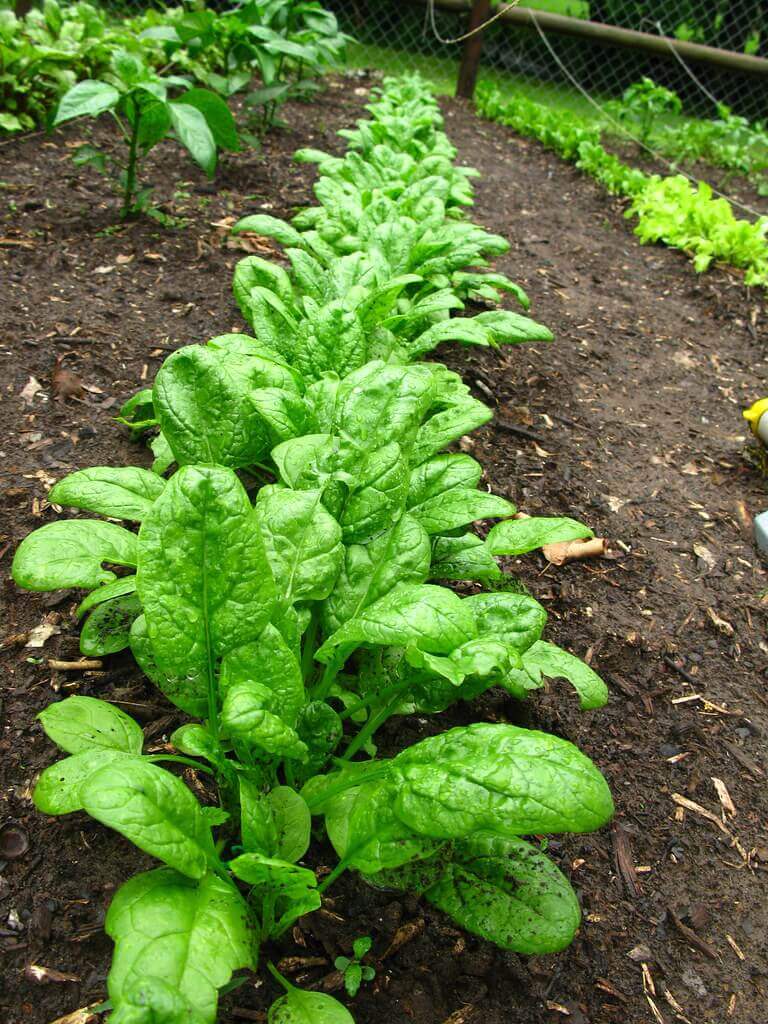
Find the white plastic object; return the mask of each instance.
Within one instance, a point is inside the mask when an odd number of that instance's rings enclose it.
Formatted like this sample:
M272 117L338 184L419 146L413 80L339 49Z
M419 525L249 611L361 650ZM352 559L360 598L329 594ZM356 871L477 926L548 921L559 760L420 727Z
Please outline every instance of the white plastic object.
M754 518L755 539L758 547L762 553L768 556L768 510L761 513ZM766 420L768 417L763 416L762 420Z
M768 413L764 413L759 420L757 428L757 435L765 446L768 448Z

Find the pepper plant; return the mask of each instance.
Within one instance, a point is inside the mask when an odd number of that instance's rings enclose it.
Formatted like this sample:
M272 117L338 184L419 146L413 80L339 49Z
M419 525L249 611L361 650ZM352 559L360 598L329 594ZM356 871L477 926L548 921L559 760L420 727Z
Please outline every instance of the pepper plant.
M77 471L53 486L50 501L106 517L48 523L22 541L13 561L15 582L31 590L81 588L82 651L105 655L128 647L147 676L185 717L162 752L145 751L140 726L113 704L76 695L45 708L39 718L48 735L68 756L42 772L34 801L48 815L83 810L162 862L119 888L105 921L116 948L108 982L112 1024L211 1024L220 991L303 916L321 907L323 893L347 870L371 884L416 891L478 936L520 953L555 952L569 943L580 923L578 900L562 872L529 837L600 828L612 815L611 793L596 767L571 742L533 730L482 722L441 732L436 721L423 740L391 756L379 756L376 734L393 715L431 716L498 685L521 701L548 678L570 679L584 708L600 707L608 694L593 670L543 637L547 613L530 594L476 586L502 580L499 555L521 555L549 542L591 536L589 529L568 518L516 518L512 503L479 487L483 469L471 456L445 449L492 415L443 364L417 361L438 338L489 344L543 337L543 328L518 315L516 334L480 317L449 319L448 290L428 275L391 275L392 261L372 248L310 264L304 247L290 251L291 271L251 257L237 268L234 291L257 336L230 334L179 350L165 361L152 387L134 397L120 416L136 433L155 430L156 468L102 467ZM285 991L269 1010L271 1024L349 1023L349 1012L330 996L294 988L269 961L267 967ZM339 857L331 871L319 877L310 848L313 816ZM180 764L208 778L202 802L173 771ZM470 529L474 521L498 520L484 539ZM452 580L473 584L466 597L439 582ZM113 520L141 523L137 533Z
M140 187L141 165L150 150L166 137L173 136L210 177L214 175L219 148L237 152L239 145L235 122L225 102L210 90L189 87L189 80L175 76L160 77L137 56L126 51L119 51L113 59L110 73L102 80L82 80L66 92L60 102L53 120L54 126L83 115L95 117L110 112L120 128L127 150L124 161L117 160L113 169L122 194L121 218L134 217L148 208L151 188ZM74 158L79 165L89 164L106 173L109 162L106 154L87 144L76 150ZM185 90L177 99L169 99L169 90L175 87Z

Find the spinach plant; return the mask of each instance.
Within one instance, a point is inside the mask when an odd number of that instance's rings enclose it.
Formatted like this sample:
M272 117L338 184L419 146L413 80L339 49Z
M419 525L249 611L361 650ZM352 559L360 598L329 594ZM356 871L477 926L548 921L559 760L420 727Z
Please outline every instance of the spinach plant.
M680 114L682 110L681 100L675 92L658 84L648 77L643 77L640 81L633 83L624 91L621 102L612 106L622 123L626 124L636 131L641 142L647 145L661 117Z
M531 595L510 590L456 592L439 581L481 583L503 579L498 557L522 555L544 544L592 534L569 517L516 519L512 503L479 487L483 468L465 453L444 450L492 416L453 372L418 357L441 338L493 344L544 331L528 319L516 338L502 309L450 322L456 292L427 274L390 275L399 264L382 243L308 264L309 246L290 252L291 270L251 258L237 268L234 291L257 336L230 334L182 349L167 358L154 383L124 406L121 417L137 433L155 429L156 470L103 466L72 473L52 488L50 501L105 517L51 522L24 539L13 559L14 580L30 590L81 588L82 651L102 655L130 648L141 669L181 714L168 751L145 753L140 726L114 705L88 696L70 696L40 712L44 731L68 756L42 772L34 801L48 815L84 811L162 863L120 887L105 921L116 948L108 982L113 1024L211 1024L220 992L311 911L344 871L354 871L370 884L416 891L468 930L509 950L538 954L563 949L580 925L579 903L565 876L530 837L600 828L614 810L606 782L588 758L566 740L501 722L440 730L438 721L407 749L382 757L375 743L380 729L395 715L433 716L496 685L521 701L549 678L567 678L588 710L606 702L606 685L586 664L543 638L547 612ZM269 1010L272 1024L321 1020L349 1024L349 1012L332 997L295 988L267 961L284 993ZM310 848L313 817L339 857L331 872L319 880ZM204 774L200 800L174 772L181 764ZM344 969L352 987L363 978L361 945ZM477 520L498 520L483 539L470 529ZM138 533L114 521L139 522Z
M194 161L212 178L219 148L237 152L239 144L234 120L225 102L213 92L198 88L189 88L188 80L174 76L159 77L138 57L125 50L114 55L110 73L102 80L82 80L66 92L59 103L53 122L57 125L78 117L111 113L119 127L127 148L124 160L116 160L115 175L122 193L121 218L130 218L148 209L151 189L140 186L141 165L150 150L166 137L171 136L187 150ZM75 163L92 165L104 173L107 169L109 157L89 144L77 149ZM169 100L169 90L175 87L184 90L178 98Z

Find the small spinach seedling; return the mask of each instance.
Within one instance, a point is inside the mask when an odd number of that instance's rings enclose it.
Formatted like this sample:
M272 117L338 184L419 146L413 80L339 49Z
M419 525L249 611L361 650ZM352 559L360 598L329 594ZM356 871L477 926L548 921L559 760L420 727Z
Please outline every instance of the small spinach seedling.
M356 996L363 981L372 981L377 973L374 967L362 963L363 959L372 947L372 940L370 936L365 936L356 939L353 943L353 958L342 956L337 957L334 962L335 969L342 973L346 992L352 999Z

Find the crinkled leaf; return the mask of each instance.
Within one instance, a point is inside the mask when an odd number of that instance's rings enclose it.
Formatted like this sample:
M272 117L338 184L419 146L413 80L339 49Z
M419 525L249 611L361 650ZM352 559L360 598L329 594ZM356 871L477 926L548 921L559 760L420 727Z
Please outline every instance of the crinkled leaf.
M219 685L225 695L230 686L250 682L256 682L264 686L271 692L270 709L274 711L290 726L294 726L299 712L305 701L304 683L299 662L285 639L274 625L268 624L259 639L230 650L222 658Z
M259 524L273 574L286 604L301 600L322 600L330 593L339 571L343 556L341 527L322 505L323 492L319 490L294 491L288 490L275 490L260 496L256 509Z
M308 991L292 987L286 995L280 997L273 1003L268 1012L268 1024L354 1024L353 1017L343 1005L331 996L321 993Z
M95 467L72 473L57 483L49 493L49 501L56 504L90 511L113 518L141 521L150 510L155 500L164 490L165 482L152 472L136 467Z
M472 533L459 536L438 536L433 539L431 566L429 572L429 579L458 580L477 580L482 582L502 579L503 574L483 540Z
M227 688L221 711L222 729L238 743L265 751L270 755L304 760L308 750L293 728L284 722L280 715L273 691L262 684L248 680L242 680L232 684Z
M136 577L133 575L120 578L96 588L78 605L75 615L79 618L87 612L101 604L119 597L123 597L134 593L136 588Z
M473 489L478 486L482 473L482 467L476 460L465 454L451 453L436 456L419 465L411 472L407 504L408 508L420 505L438 495L457 487Z
M88 777L81 787L82 804L88 814L105 825L116 830L145 852L156 857L190 878L202 878L214 853L212 837L197 800L180 779L148 761L132 759L128 762L121 760L107 765Z
M507 592L475 594L465 599L465 604L474 614L478 635L502 640L522 654L539 639L546 623L547 614L544 608L533 598L525 594Z
M431 653L447 653L477 635L472 614L464 602L452 591L435 586L400 583L384 596L360 612L341 626L324 644L316 654L316 660L328 661L339 646L353 648L361 644L371 644L387 646L411 644Z
M613 802L606 782L592 762L571 743L551 735L507 725L478 723L465 728L457 728L419 742L396 757L392 768L401 779L394 812L415 832L435 838L462 838L483 831L509 837L529 834L592 831L602 826L613 815Z
M115 573L103 568L103 563L133 567L137 566L137 536L129 531L112 523L88 520L69 520L47 524L27 536L16 551L12 567L13 578L18 585L29 590L43 591L76 587L90 590L116 579Z
M213 1024L216 1014L218 990L227 984L236 969L255 966L254 938L248 907L236 888L211 873L195 882L166 867L135 876L120 888L113 899L106 918L106 930L116 944L108 980L108 992L116 1012L145 991L144 1005L148 1012L159 1011L159 1016L146 1016L145 1020L177 1021L164 1015L164 1002L157 992L166 989L180 998L188 1010L179 1020L193 1024Z
M513 515L516 507L501 497L479 490L462 487L455 487L427 499L423 503L411 506L409 510L410 515L422 524L428 535L447 532L481 519Z
M273 612L275 588L255 514L242 485L233 471L220 467L189 467L178 470L142 525L137 586L157 667L188 706L205 700L217 660L227 652L258 638Z
M386 529L400 518L404 509L408 483L408 467L398 443L393 443L370 452L360 466L355 482L346 501L340 523L345 545L364 542Z
M35 786L33 800L36 808L43 813L51 815L60 815L82 810L81 788L88 778L103 767L121 759L136 758L137 754L130 754L121 750L104 748L93 748L63 759L51 765L42 772Z

